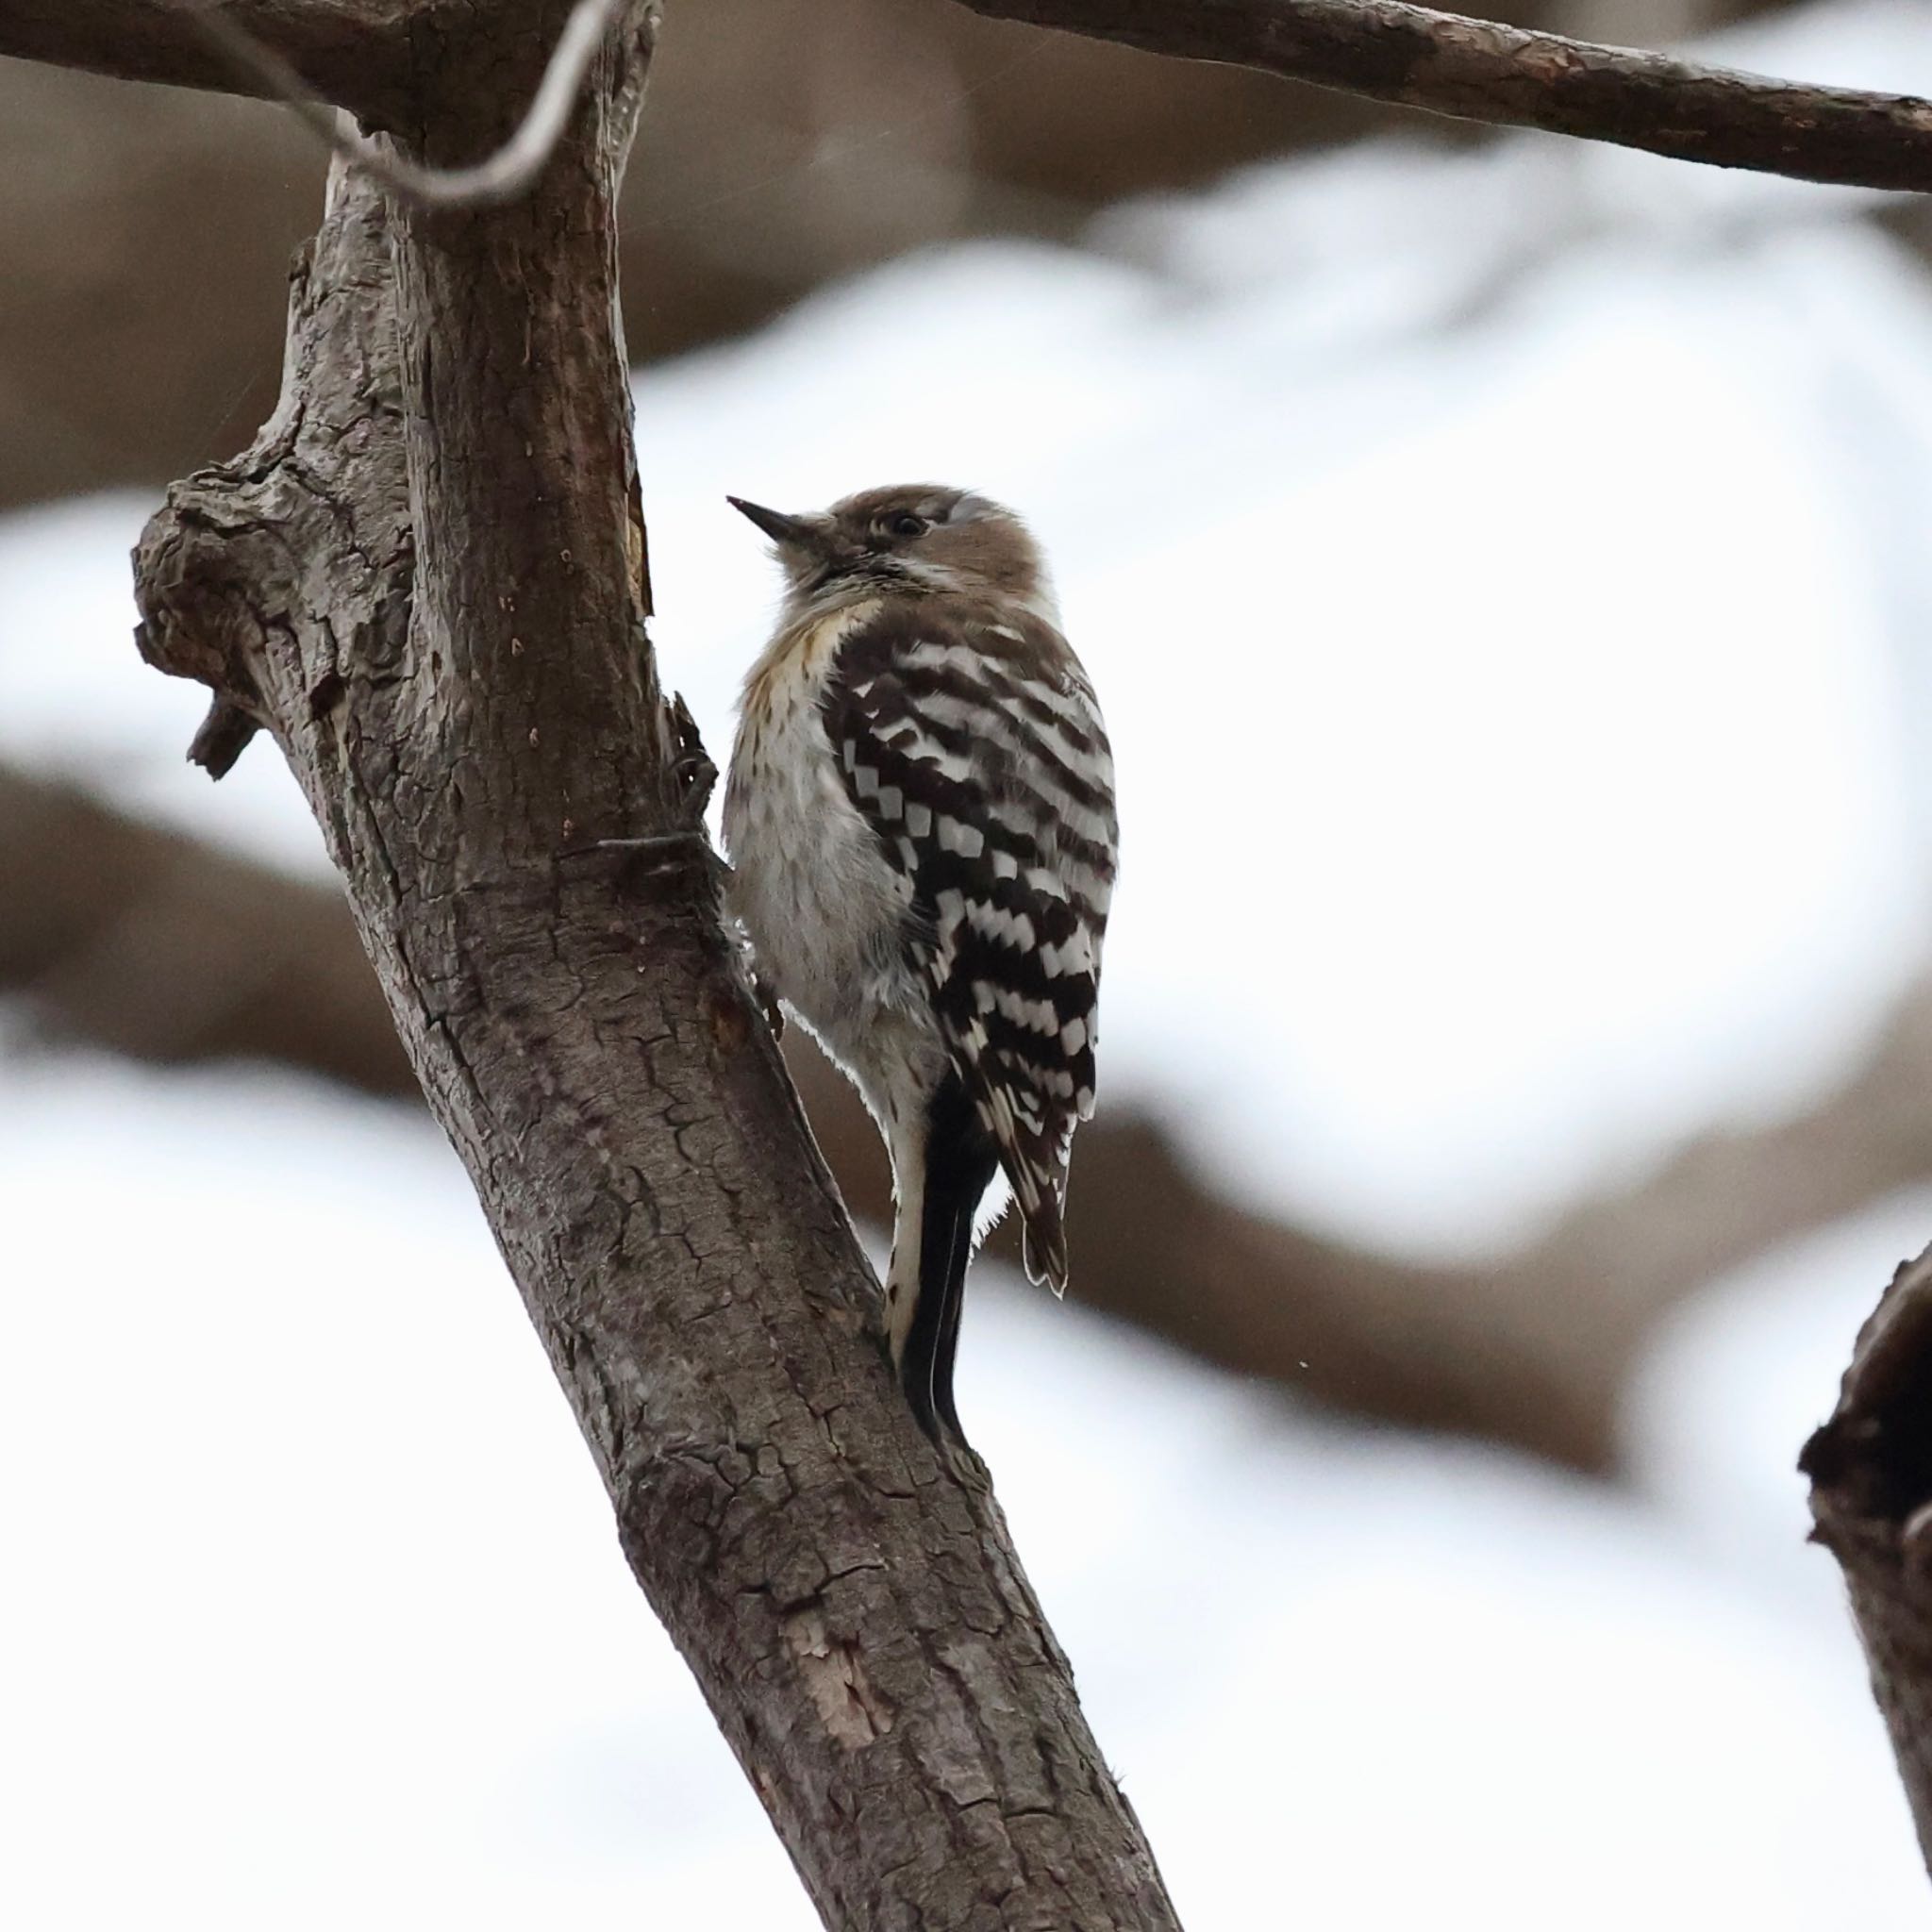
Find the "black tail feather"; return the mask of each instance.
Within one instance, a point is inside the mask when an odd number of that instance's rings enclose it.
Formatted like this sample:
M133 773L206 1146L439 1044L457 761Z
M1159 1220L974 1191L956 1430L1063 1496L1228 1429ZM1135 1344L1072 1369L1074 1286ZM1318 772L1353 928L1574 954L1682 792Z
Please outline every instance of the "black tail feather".
M942 1427L963 1444L953 1391L954 1366L976 1210L998 1168L997 1152L957 1074L949 1073L928 1106L918 1293L900 1365L902 1388L922 1427L937 1441Z

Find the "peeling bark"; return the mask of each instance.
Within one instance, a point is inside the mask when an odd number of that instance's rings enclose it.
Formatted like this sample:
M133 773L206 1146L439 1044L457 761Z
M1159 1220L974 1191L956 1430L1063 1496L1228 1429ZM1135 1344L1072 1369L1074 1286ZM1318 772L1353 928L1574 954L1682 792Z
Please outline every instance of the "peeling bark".
M616 303L612 205L655 22L641 10L600 65L591 100L530 200L494 212L392 211L368 184L337 175L324 229L296 275L283 399L247 456L176 485L136 553L143 653L159 668L209 685L227 745L238 715L275 736L317 813L416 1076L461 1156L611 1497L628 1562L694 1674L831 1927L1174 1927L1150 1851L1081 1718L1068 1669L1020 1568L988 1486L943 1469L902 1405L878 1352L875 1290L719 923L713 874L697 841L649 851L600 843L678 834L691 824L684 720L660 695L644 625L650 603ZM523 100L561 9L542 7L441 63L412 143L432 163L489 146Z

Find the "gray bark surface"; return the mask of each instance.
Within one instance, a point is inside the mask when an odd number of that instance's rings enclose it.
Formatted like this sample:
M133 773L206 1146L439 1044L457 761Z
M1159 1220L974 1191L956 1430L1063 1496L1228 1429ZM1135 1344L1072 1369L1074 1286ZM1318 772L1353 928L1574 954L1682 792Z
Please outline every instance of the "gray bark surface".
M462 1158L608 1491L630 1567L691 1668L830 1927L1173 1927L1176 1923L1143 1837L1097 1749L987 1485L944 1468L911 1421L879 1357L872 1280L720 925L712 874L697 850L602 850L684 825L679 719L659 694L645 629L649 600L616 297L612 206L655 23L641 12L601 61L591 102L529 200L494 212L394 212L366 182L338 175L323 231L295 278L285 388L277 411L245 457L175 485L136 553L143 654L214 691L217 762L239 750L238 715L275 737L317 813L416 1076ZM525 100L562 8L446 47L411 144L432 163L488 149Z

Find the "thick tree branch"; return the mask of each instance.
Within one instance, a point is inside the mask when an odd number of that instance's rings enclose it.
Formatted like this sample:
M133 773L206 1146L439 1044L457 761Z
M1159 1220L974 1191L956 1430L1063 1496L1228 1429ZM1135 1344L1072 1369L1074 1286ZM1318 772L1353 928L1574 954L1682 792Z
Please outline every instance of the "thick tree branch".
M0 0L0 53L130 80L151 81L219 92L277 97L282 87L238 70L233 54L202 29L208 0ZM308 92L385 124L408 96L410 25L430 15L436 0L220 0L225 22L278 58Z
M977 14L1086 34L1164 55L1257 68L1295 80L1457 118L1596 140L1673 158L1829 183L1918 192L1932 190L1932 105L1920 98L1805 85L1568 39L1385 0L959 0Z
M697 849L611 854L599 841L675 834L687 815L680 719L658 693L615 283L613 200L651 33L641 10L598 63L588 103L528 201L498 211L391 208L370 184L338 171L325 229L297 285L283 402L245 458L177 485L137 555L143 652L274 733L317 813L412 1067L462 1158L610 1493L625 1554L765 1803L828 1926L1172 1928L1175 1922L1147 1847L1094 1744L988 1489L942 1468L885 1373L876 1333L876 1294L719 924L711 873ZM433 166L501 140L561 21L560 5L516 9L496 39L452 50L414 118L418 152Z
M1924 1855L1932 1865L1932 1249L1901 1268L1858 1338L1834 1415L1807 1443L1800 1467L1810 1478L1815 1540L1830 1549L1842 1568L1871 1673L1874 1695L1888 1725Z
M1308 84L1469 121L1573 135L1675 158L1821 182L1914 192L1932 191L1932 105L1920 98L1783 81L1384 0L959 0L979 15L1071 31L1165 55L1257 69ZM413 73L412 32L439 48L456 15L434 0L223 0L224 17L288 68L307 92L385 127L394 125ZM240 74L233 56L192 28L204 0L0 0L0 52L126 77L285 98L290 90L273 66Z

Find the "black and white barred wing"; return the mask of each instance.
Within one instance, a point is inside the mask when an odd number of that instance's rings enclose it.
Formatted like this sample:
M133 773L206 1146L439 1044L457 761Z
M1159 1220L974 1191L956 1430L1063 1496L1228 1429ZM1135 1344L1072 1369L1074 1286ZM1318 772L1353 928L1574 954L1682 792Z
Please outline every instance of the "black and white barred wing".
M937 597L859 626L844 642L824 701L825 724L848 791L910 889L908 940L931 979L934 1008L954 1064L996 1147L1023 1220L1027 1274L1064 1291L1068 1260L1061 1215L1073 1128L1094 1108L1097 987L1117 841L1110 751L1091 685L1059 635L1036 618L970 614Z

